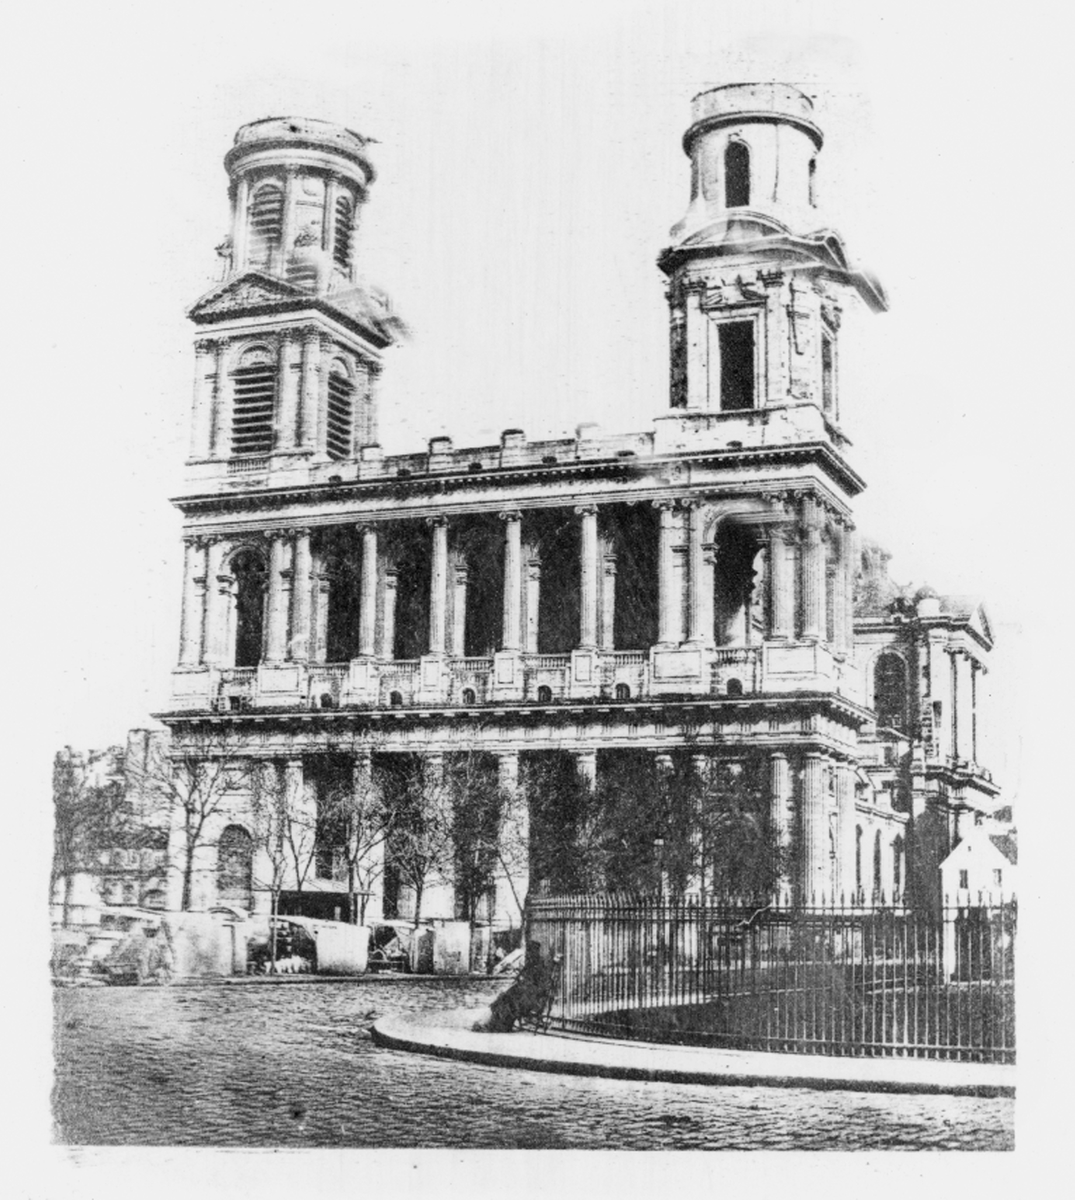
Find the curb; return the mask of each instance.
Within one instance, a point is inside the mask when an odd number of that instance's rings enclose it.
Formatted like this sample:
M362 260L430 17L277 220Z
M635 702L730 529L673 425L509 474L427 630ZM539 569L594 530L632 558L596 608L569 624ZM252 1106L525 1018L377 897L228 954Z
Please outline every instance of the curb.
M725 1086L748 1086L918 1094L958 1095L988 1098L1015 1096L1014 1067L944 1063L945 1075L972 1072L989 1076L981 1079L901 1078L896 1071L874 1079L852 1074L860 1063L881 1061L790 1055L776 1055L744 1051L729 1052L691 1047L675 1047L671 1054L697 1058L697 1066L669 1064L669 1050L652 1044L539 1034L485 1034L463 1029L420 1024L420 1017L391 1017L378 1020L371 1028L372 1041L385 1048L493 1066L589 1077L613 1078L632 1081ZM619 1061L627 1057L653 1059L652 1065ZM776 1057L789 1060L774 1071L770 1060ZM552 1053L540 1054L542 1041ZM928 1064L913 1059L917 1069ZM578 1047L580 1052L574 1055L567 1047ZM458 1010L474 1016L474 1010ZM494 1039L496 1046L482 1045Z

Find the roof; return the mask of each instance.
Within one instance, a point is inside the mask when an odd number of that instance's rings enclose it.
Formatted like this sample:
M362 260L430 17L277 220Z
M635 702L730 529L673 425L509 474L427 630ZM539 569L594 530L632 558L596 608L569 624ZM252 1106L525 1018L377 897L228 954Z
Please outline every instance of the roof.
M1017 865L1017 844L1014 835L1010 834L1000 834L998 835L990 835L989 840L1004 856L1013 865Z

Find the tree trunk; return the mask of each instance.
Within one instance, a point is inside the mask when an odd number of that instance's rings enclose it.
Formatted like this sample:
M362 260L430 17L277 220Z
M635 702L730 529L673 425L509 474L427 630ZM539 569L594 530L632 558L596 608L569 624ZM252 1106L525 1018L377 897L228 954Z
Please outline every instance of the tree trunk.
M67 871L64 876L63 909L62 923L64 928L69 928L70 924L70 916L72 905L72 897L74 880L73 877L73 872Z
M190 911L192 899L192 882L194 847L188 842L185 852L181 901L181 911Z

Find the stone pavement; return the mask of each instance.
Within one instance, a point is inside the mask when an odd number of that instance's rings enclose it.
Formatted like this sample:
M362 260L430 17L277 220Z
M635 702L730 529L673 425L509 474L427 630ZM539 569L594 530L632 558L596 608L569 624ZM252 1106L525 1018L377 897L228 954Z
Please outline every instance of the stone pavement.
M915 1059L861 1058L772 1053L646 1043L599 1038L518 1032L502 1034L473 1031L472 1025L486 1010L470 1008L448 1012L431 1012L381 1018L371 1028L374 1042L389 1048L485 1064L551 1072L637 1080L716 1085L798 1087L817 1089L994 1096L1015 1095L1015 1066Z

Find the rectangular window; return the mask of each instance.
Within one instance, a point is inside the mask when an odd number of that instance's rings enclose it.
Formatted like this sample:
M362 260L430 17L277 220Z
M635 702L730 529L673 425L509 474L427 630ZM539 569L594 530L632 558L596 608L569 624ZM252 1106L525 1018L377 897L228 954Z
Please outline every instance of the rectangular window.
M755 346L754 321L726 321L718 323L720 363L720 411L735 411L753 408L755 401Z
M968 869L960 869L959 874L959 889L965 889L969 888L969 873Z
M1002 869L994 869L993 874L993 882L995 886L1000 887L1002 884Z

